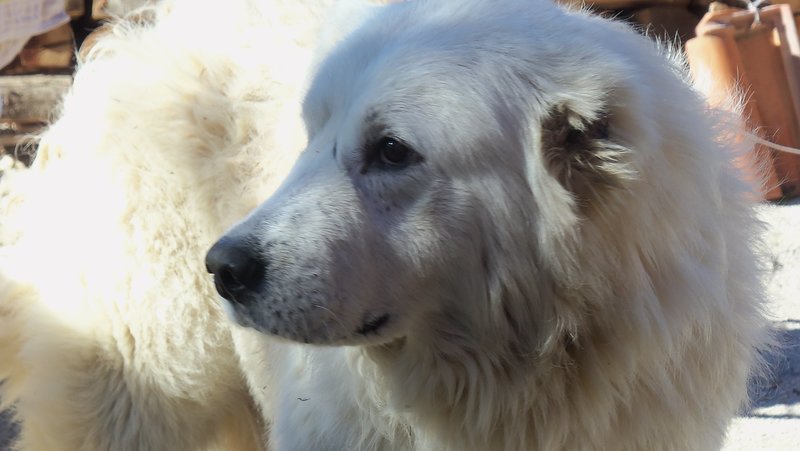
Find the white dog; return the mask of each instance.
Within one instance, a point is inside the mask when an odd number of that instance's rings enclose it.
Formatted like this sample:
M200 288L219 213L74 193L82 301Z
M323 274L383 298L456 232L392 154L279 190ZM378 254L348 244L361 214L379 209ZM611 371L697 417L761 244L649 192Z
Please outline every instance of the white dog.
M646 39L618 24L535 0L417 1L387 6L352 34L320 64L303 107L310 144L275 195L219 240L205 260L240 329L236 340L253 390L271 424L271 445L278 450L708 450L720 447L728 423L746 397L746 384L764 337L762 294L753 250L756 225L750 206L751 191L731 166L732 153L714 140L719 130L684 77L683 68Z
M288 0L209 2L163 0L137 17L114 23L81 64L58 120L44 135L33 169L4 181L11 194L3 219L3 236L14 237L17 243L1 251L0 262L0 394L6 406L12 404L22 429L17 448L28 451L253 450L263 446L264 429L234 351L230 330L203 264L203 256L219 235L271 193L305 144L299 105L324 2Z

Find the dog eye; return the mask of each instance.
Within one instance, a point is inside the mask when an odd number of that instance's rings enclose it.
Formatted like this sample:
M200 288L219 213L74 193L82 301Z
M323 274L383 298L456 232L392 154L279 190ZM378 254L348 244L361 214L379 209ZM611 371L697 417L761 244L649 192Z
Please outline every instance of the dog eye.
M377 156L381 164L386 167L397 168L402 168L420 160L420 156L406 145L395 138L386 137L381 139L376 147L377 152Z

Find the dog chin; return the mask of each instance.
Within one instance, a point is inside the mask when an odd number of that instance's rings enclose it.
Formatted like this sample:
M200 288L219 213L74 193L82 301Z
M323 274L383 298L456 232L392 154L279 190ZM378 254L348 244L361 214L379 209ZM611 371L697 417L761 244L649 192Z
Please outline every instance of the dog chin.
M383 346L404 338L397 329L394 319L388 314L373 315L351 331L341 330L331 330L325 327L321 328L327 331L327 333L316 333L312 331L305 332L298 328L288 324L277 327L273 324L263 324L263 318L253 318L246 312L241 311L229 302L225 301L223 305L227 315L233 323L240 327L249 328L269 337L282 341L321 346Z

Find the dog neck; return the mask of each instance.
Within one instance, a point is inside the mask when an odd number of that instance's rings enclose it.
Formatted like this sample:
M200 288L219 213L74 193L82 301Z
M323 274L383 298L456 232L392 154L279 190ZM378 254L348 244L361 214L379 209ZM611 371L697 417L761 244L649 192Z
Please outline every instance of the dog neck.
M451 325L469 323L449 318L443 312L441 317L431 318L425 329L433 332L406 337L381 346L353 348L349 362L366 384L366 402L360 403L370 417L382 427L386 427L386 406L392 413L388 422L395 430L389 434L396 437L410 430L413 449L521 449L543 440L531 436L545 434L568 434L568 431L539 431L548 423L546 416L568 414L563 410L550 409L534 410L549 404L550 391L564 392L572 370L568 349L572 342L566 335L556 343L542 343L535 349L530 341L521 343L510 329L501 334Z

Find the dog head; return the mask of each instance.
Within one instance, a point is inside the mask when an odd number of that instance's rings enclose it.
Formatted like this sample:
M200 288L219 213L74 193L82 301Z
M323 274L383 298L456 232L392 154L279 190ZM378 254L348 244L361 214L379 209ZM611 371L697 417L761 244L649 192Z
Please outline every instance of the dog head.
M582 14L567 13L545 2L509 0L501 2L475 1L416 1L388 6L341 43L319 66L303 105L310 143L279 190L210 250L207 261L221 295L228 300L239 323L290 340L319 344L382 344L401 338L433 338L438 334L527 341L523 353L543 344L556 323L561 327L585 307L563 293L594 289L593 278L603 279L613 268L603 266L609 256L590 256L582 246L589 239L603 240L608 233L592 233L593 227L622 227L616 208L624 209L643 161L655 154L648 96L632 74L662 63L643 40L613 37L628 30ZM644 64L626 55L643 56Z

